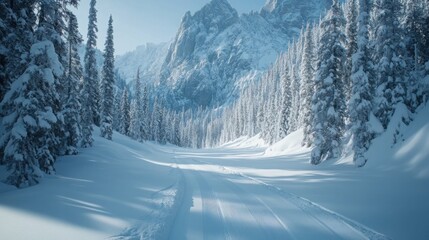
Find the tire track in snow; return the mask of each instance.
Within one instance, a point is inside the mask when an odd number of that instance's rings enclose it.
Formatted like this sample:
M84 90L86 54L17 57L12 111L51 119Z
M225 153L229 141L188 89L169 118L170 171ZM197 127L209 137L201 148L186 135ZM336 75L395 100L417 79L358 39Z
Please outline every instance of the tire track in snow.
M214 210L219 219L222 221L221 226L221 232L223 233L224 239L232 239L228 225L226 223L226 218L219 198L208 183L201 174L195 171L193 173L197 180L200 189L202 201L203 226L204 234L205 239L210 239L212 236L217 234L220 231L213 229L213 222L209 221L215 217L209 212L206 210ZM219 239L217 236L212 239ZM216 220L216 218L213 219Z
M330 227L316 216L315 217L314 211L309 211L308 209L312 208L313 210L317 210L323 213L327 216L331 217L342 223L359 234L368 239L385 240L391 239L390 238L357 222L343 216L337 213L323 207L309 200L287 192L280 188L253 177L249 176L245 174L228 168L220 165L216 165L222 172L242 177L264 186L270 190L279 194L300 209L305 213L313 218L322 226L323 226L332 233L339 238L341 238L335 230ZM209 165L213 165L213 164L199 160L192 160L201 164Z
M292 234L290 230L287 226L273 210L264 201L260 199L257 195L245 190L237 184L232 181L228 179L224 178L223 180L229 182L228 187L237 192L237 196L240 192L242 199L244 195L245 196L251 197L246 199L255 199L264 209L268 210L268 211L273 218L281 227L284 233L280 237L276 237L275 233L272 232L274 231L267 230L265 226L260 221L258 218L258 214L256 214L254 208L250 208L246 205L247 208L253 217L258 223L261 228L264 229L268 236L267 235L266 239L285 239L286 235L288 239L296 239Z

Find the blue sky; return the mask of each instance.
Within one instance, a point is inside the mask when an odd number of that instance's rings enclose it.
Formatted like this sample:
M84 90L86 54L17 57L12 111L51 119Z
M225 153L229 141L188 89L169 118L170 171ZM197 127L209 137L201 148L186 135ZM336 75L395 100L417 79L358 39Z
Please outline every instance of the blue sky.
M136 47L148 42L156 43L169 41L174 37L179 26L182 17L188 10L194 13L211 0L98 0L96 6L98 13L98 27L99 29L97 47L103 49L107 28L108 18L111 13L114 21L114 33L116 54L122 54L128 51L132 51ZM252 10L260 11L266 0L228 0L233 7L240 13L246 13ZM78 17L80 32L86 40L88 19L87 19L89 8L89 0L81 0L79 8L74 11Z

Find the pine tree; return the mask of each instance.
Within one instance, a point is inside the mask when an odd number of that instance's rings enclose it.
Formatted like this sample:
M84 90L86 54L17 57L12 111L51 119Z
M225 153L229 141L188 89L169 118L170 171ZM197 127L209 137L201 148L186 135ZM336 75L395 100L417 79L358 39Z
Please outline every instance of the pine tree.
M374 43L375 45L374 58L377 65L377 87L375 103L376 115L384 127L386 128L397 104L401 102L405 103L405 74L406 64L404 60L405 54L405 46L402 41L402 33L399 22L399 14L401 10L401 4L399 0L377 0L373 11L374 15L375 35Z
M108 26L107 37L105 45L104 58L103 73L103 77L101 86L102 90L101 121L101 126L100 128L101 132L101 136L109 140L112 140L113 130L113 115L114 93L114 86L115 82L114 75L114 54L113 31L113 21L112 16L110 16Z
M149 108L149 95L147 86L146 84L143 91L142 108L143 113L142 121L143 125L142 134L142 140L149 140L150 138L150 129L149 131L150 120L149 115L150 117Z
M33 10L35 2L34 0L17 0L15 1L4 1L0 2L0 9L2 16L0 20L2 24L0 38L0 102L3 102L3 98L10 89L10 85L22 75L26 70L30 61L30 49L34 41L34 32L33 28L36 24L36 16ZM0 164L4 164L4 151L10 134L4 125L8 124L1 124L0 130L3 134L0 138ZM4 103L0 112L0 123L3 123L2 118L16 111L14 103Z
M145 125L144 120L145 122L144 108L146 108L142 94L142 89L140 75L140 69L138 69L136 77L135 98L135 103L136 103L132 111L134 112L134 118L135 119L131 118L131 129L130 131L131 137L139 141L143 141L144 140L145 130Z
M357 19L358 15L357 11L358 7L357 2L359 0L348 0L346 4L347 11L346 18L347 22L345 31L347 39L346 50L346 55L347 59L345 71L345 86L344 88L346 92L346 98L348 99L350 98L352 81L351 79L352 69L352 56L357 50Z
M63 108L64 122L64 126L66 134L65 142L66 150L66 154L77 154L77 147L81 138L81 121L80 110L81 106L79 92L79 85L83 76L83 72L78 52L78 48L82 41L82 38L78 30L78 25L76 16L73 13L69 12L69 19L67 32L68 34L67 40L68 50L68 61L66 71L66 81L64 84L64 90L63 94L65 99Z
M52 109L57 97L55 86L55 79L63 74L63 70L52 42L42 38L38 38L31 48L30 55L31 60L25 72L17 79L12 84L12 86L5 96L1 104L1 108L11 110L3 122L5 124L6 134L3 138L5 145L4 159L11 173L7 180L7 182L18 187L25 187L38 183L38 178L42 176L41 171L48 173L54 172L55 152L52 151L57 143L52 130L57 122L57 113ZM43 28L39 28L38 31L48 31ZM45 35L39 32L38 35L40 37Z
M402 22L402 27L404 30L404 40L407 58L407 74L409 78L407 82L406 103L411 111L415 111L418 106L423 102L422 92L418 83L422 76L419 71L424 70L425 60L425 56L424 42L425 36L424 29L428 29L425 23L425 11L423 5L423 1L419 0L406 0L404 16Z
M290 131L294 131L298 129L300 124L299 123L299 116L301 104L300 95L300 81L301 83L299 76L298 67L295 63L297 59L295 59L297 54L296 52L297 50L297 46L295 42L292 55L291 56L291 63L289 63L290 67L291 89L291 109L290 113L289 120Z
M88 30L86 48L84 59L84 82L88 82L89 92L83 94L88 94L88 98L85 98L84 104L90 106L85 106L85 108L89 108L91 112L90 115L92 119L92 124L99 125L100 121L99 104L100 96L98 74L96 58L96 49L97 33L98 29L96 25L97 21L97 11L95 8L96 0L91 0L90 4L89 17Z
M315 165L326 159L339 156L342 132L344 127L344 119L345 105L343 85L344 73L343 63L345 62L345 51L344 47L345 39L345 35L343 29L346 22L341 8L337 0L334 0L332 6L324 20L320 23L321 31L321 40L318 54L319 61L315 81L315 92L312 101L312 109L314 117L313 124L314 148L312 152L311 163Z
M311 130L311 126L313 119L311 108L311 103L312 97L314 93L314 73L313 62L315 61L314 52L314 47L312 29L309 23L306 28L304 39L304 45L302 63L301 71L302 81L302 85L300 95L301 95L302 107L301 111L302 115L304 132L304 136L302 144L308 147L312 145Z
M352 93L349 105L349 110L351 122L351 130L353 134L353 144L354 156L353 160L356 166L361 167L365 165L368 159L363 154L368 150L370 142L375 137L370 125L371 118L375 119L372 112L372 105L374 90L374 86L370 84L369 78L373 76L373 67L368 46L369 42L369 32L368 34L369 20L370 4L369 0L359 0L359 9L357 39L358 46L357 51L353 56L352 69Z
M123 91L121 102L121 106L120 113L121 111L120 125L119 129L121 134L129 136L130 124L130 107L128 95L128 90L126 87Z
M290 132L289 114L291 110L291 82L289 72L289 65L286 63L282 63L284 66L284 71L281 76L282 92L281 118L280 119L280 138L283 138L287 136Z
M120 132L120 128L121 112L119 111L114 111L113 125L113 129L116 131ZM116 110L121 109L121 104L122 94L121 96L122 91L120 89L116 89L115 91L115 95L114 108Z
M81 120L82 134L81 147L86 148L91 147L93 144L94 140L92 136L93 126L93 114L91 106L91 97L92 99L91 92L91 82L87 81L89 79L84 79L81 94L82 107L81 114L82 118Z

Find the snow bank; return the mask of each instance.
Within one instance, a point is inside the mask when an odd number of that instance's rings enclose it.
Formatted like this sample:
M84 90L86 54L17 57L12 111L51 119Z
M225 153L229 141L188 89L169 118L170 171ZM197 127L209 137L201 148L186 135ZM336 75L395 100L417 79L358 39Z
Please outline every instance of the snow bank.
M294 154L307 152L310 150L309 149L302 146L303 136L303 129L300 129L296 131L291 133L283 139L276 143L268 147L265 152L265 156L278 156L288 154Z
M369 160L366 167L373 168L389 169L394 168L410 173L414 176L420 178L429 178L429 120L429 105L421 106L418 111L414 116L409 113L405 106L399 105L386 131L372 142L371 146L367 153Z
M267 143L260 137L260 134L256 134L258 135L252 137L244 136L230 142L224 144L219 148L230 148L232 149L237 148L235 149L242 148L263 147L267 147Z
M172 156L162 147L152 143L141 144L115 132L112 141L101 138L99 129L95 128L94 136L95 140L94 148L81 149L79 155L62 157L57 160L56 168L57 174L45 176L38 185L24 189L17 189L11 186L0 184L0 239L104 239L108 238L121 239L132 239L136 236L143 236L143 239L159 239L167 234L169 227L175 214L176 204L180 203L181 186L179 173L172 164L158 164L159 161L168 161ZM0 176L6 173L4 167L0 167ZM128 236L124 229L128 229Z

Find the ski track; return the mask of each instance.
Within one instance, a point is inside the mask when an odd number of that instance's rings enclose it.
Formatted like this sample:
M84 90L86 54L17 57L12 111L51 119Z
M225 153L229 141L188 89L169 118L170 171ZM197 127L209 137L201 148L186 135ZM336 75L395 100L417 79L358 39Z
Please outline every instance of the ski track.
M173 165L179 169L183 178L181 187L185 196L177 199L183 201L189 201L190 203L175 204L179 207L168 239L307 239L315 237L321 239L389 239L389 238L358 223L320 206L308 200L284 191L277 187L266 183L258 179L219 165L214 165L221 170L220 172L204 171L204 167L213 166L213 164L199 160L182 158L178 161L175 155ZM294 223L294 218L287 215L291 210L303 217L308 226L300 226ZM253 184L251 189L239 181L246 180ZM192 166L190 170L181 168L181 164ZM263 194L254 193L252 189L256 189Z

